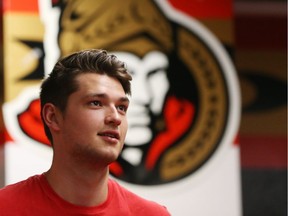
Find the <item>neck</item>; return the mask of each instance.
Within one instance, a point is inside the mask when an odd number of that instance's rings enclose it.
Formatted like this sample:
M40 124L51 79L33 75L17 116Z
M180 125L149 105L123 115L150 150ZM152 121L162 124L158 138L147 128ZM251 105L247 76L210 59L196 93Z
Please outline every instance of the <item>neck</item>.
M55 192L62 198L68 202L76 205L83 206L96 206L102 203L107 199L108 193L108 167L99 168L76 167L71 165L67 166L64 165L63 160L59 163L55 163L53 162L51 167L45 175L50 185Z

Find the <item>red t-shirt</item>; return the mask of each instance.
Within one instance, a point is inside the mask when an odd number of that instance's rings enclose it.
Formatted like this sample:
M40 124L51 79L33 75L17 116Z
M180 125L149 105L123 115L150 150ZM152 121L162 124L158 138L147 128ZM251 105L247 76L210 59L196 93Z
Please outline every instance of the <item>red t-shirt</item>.
M9 185L0 190L0 216L12 215L47 216L45 215L54 216L76 215L117 216L127 216L131 215L135 216L166 216L170 215L166 209L166 208L154 202L146 200L134 194L122 187L113 180L110 179L108 185L109 191L107 200L103 203L94 207L85 207L72 204L66 201L57 195L50 186L44 175L34 175L26 180L25 180L15 184Z

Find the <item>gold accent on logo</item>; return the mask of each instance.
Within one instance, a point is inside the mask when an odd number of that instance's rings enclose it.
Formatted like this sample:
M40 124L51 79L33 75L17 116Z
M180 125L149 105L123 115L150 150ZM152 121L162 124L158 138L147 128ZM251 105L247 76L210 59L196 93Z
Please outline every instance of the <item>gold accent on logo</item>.
M199 167L208 159L215 149L220 141L225 128L228 103L227 98L226 86L224 77L216 59L206 46L194 35L184 29L180 29L178 32L179 43L178 54L190 70L195 80L195 82L199 91L199 108L198 113L195 119L193 130L189 133L181 143L167 151L160 165L160 176L167 181L173 180L188 174Z
M39 19L38 14L12 13L7 13L7 11L4 15L4 21L5 25L3 30L4 34L4 85L5 102L10 101L17 97L20 92L29 86L39 84L40 80L32 80L20 81L20 78L30 73L38 65L39 61L39 56L37 56L36 50L32 50L30 47L26 46L20 40L42 41L44 32L43 26Z

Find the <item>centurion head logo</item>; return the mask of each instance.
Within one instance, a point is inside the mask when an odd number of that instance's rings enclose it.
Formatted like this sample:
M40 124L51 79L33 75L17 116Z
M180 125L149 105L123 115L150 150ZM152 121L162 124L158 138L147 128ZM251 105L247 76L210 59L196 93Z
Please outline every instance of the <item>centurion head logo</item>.
M235 79L235 72L231 62L223 48L213 35L198 22L173 9L166 1L140 0L142 1L130 0L121 1L113 0L100 0L96 1L84 0L66 0L42 3L40 12L46 31L44 39L45 63L45 73L50 70L57 58L82 49L93 48L101 48L117 55L118 58L125 62L133 78L131 103L128 113L128 120L129 126L124 149L118 160L110 166L110 171L113 176L129 183L144 185L157 185L171 183L191 175L204 166L223 143L233 141L238 122L233 120L235 112L239 112L234 101L233 94L238 94L237 83ZM45 139L25 133L33 139L45 144ZM34 100L30 105L36 105ZM54 20L57 25L50 23ZM21 127L24 132L26 127Z

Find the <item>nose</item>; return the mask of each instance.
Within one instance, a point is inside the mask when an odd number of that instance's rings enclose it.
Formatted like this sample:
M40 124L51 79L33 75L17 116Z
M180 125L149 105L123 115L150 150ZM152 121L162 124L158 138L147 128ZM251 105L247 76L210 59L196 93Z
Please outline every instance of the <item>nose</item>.
M115 126L119 126L121 123L121 118L116 108L114 107L110 107L112 108L108 109L105 117L105 124L113 125Z

